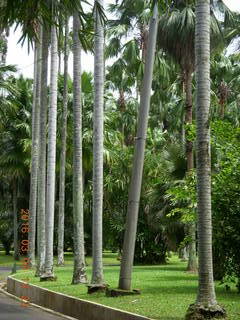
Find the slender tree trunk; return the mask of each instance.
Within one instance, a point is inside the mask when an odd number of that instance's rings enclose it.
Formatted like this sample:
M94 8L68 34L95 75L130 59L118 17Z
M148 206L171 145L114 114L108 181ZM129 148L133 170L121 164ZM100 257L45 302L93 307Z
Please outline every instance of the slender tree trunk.
M94 104L93 127L93 209L92 232L93 263L92 272L92 284L103 285L103 274L102 251L102 221L103 199L103 149L104 105L104 27L96 9L95 20L95 39L94 50L95 54L94 67ZM94 0L97 2L103 7L103 0Z
M199 283L197 300L195 305L190 306L187 314L186 319L200 319L201 314L201 319L218 318L225 316L225 312L221 307L217 305L213 277L212 250L212 234L211 211L211 174L210 151L210 0L198 0L196 6L196 36L195 40L196 52L196 110L197 132L197 192L198 208L197 207L198 216L199 274Z
M65 27L65 32L64 55L64 81L63 102L62 123L61 142L62 144L60 162L60 171L59 204L58 227L58 265L64 265L64 223L65 201L65 177L66 155L66 151L67 129L67 118L68 96L68 69L69 49L68 42L69 28L68 24L69 22L67 17Z
M183 260L181 261L188 261L188 255L189 257L188 252L186 245L185 247L181 248L179 254L179 258Z
M6 64L7 52L8 47L7 32L3 29L1 29L0 32L0 41L1 45L0 56L0 64L1 62L4 66Z
M188 226L188 235L190 236L191 240L189 244L189 248L188 253L189 251L188 262L187 271L194 272L198 271L197 270L197 265L196 248L196 226L195 222L191 222Z
M13 182L13 211L14 219L13 223L14 231L14 258L15 260L19 260L19 253L18 236L18 216L17 201L18 203L17 196L17 182L16 178Z
M186 78L185 85L186 101L185 114L185 122L187 125L191 125L192 123L192 107L193 103L192 94L192 70L187 70L185 74ZM193 142L189 140L188 141L188 137L186 137L186 147L187 167L187 171L189 172L194 168L193 151Z
M224 119L225 113L225 104L223 101L220 105L220 119Z
M198 0L196 8L197 12L196 31L196 67L197 95L196 115L197 127L197 179L198 221L199 243L199 289L197 301L201 304L208 307L216 304L216 299L213 279L212 256L212 234L211 211L211 175L210 152L210 116L209 112L210 102L210 30L209 0Z
M195 222L192 222L187 225L187 233L191 240L188 247L189 251L187 271L194 272L198 271L197 270L197 266L196 247L196 226ZM186 100L185 123L191 125L192 123L192 112L193 114L192 108L193 104L192 93L192 70L190 69L191 70L186 70L185 76L186 76L185 88L186 96ZM193 142L187 139L186 142L186 146L187 168L187 174L190 174L194 167L193 144Z
M131 278L135 247L135 243L137 227L139 205L141 190L142 178L144 159L145 144L147 132L148 118L150 103L153 70L158 23L158 8L156 3L150 25L145 69L141 97L139 114L137 135L135 144L135 148L131 182L129 194L126 227L124 238L123 252L120 272L119 285L119 289L130 290L131 286Z
M36 276L40 276L44 273L45 257L45 212L46 190L46 129L47 115L48 93L47 81L48 79L48 64L49 30L44 24L42 28L41 45L41 59L39 62L39 67L41 71L41 75L40 102L40 126L39 149L39 163L38 186L37 216L37 223L38 245L38 261L37 265Z
M61 74L61 61L62 55L59 49L58 58L58 73Z
M56 157L56 141L57 119L57 95L58 57L58 46L56 26L52 26L51 31L51 62L50 97L50 101L48 119L48 141L47 164L47 188L46 211L46 244L45 267L44 274L41 278L46 280L54 278L53 269L53 249L54 227L54 218L55 196L55 179Z
M82 115L81 92L81 47L79 37L80 23L78 13L76 12L73 17L73 106L74 126L73 149L73 217L74 233L73 237L74 243L74 269L73 273L72 284L85 283L87 282L85 263L84 238L83 211L83 195L82 172Z
M35 266L35 252L36 230L36 220L37 198L38 169L39 151L39 132L40 122L39 124L40 116L40 78L39 61L41 57L40 47L40 43L35 42L34 65L34 93L33 98L32 121L32 139L31 162L31 170L30 187L29 210L29 231L28 235L29 243L29 248L28 252L29 260L31 267Z

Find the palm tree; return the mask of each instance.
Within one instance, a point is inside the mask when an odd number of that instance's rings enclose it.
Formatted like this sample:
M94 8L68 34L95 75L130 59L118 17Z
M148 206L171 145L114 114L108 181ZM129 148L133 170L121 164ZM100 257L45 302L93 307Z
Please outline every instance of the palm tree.
M28 253L31 266L35 266L35 249L36 227L36 220L37 198L38 169L39 151L39 146L40 108L40 96L41 66L40 62L41 56L41 47L40 43L36 41L35 43L34 66L34 86L33 90L34 92L33 99L32 122L32 142L31 165L31 176L30 185L29 208L30 213L29 218L29 232L28 236L29 242L29 248Z
M60 167L60 180L59 185L60 183L59 196L59 206L58 227L58 265L64 265L64 222L65 200L65 177L66 155L66 150L67 128L67 118L68 96L68 66L69 50L68 39L69 33L68 18L66 18L65 29L64 52L64 82L63 101L62 124L61 140L62 146L61 150Z
M39 149L39 161L38 188L37 221L38 245L38 261L37 265L36 276L42 275L44 271L45 259L45 217L46 185L46 130L47 114L48 92L47 82L48 74L49 36L49 29L44 23L42 27L41 46L41 75L40 110L41 117L40 118L40 126Z
M87 281L85 266L84 237L83 214L83 184L82 155L82 116L81 93L81 46L79 37L80 23L78 12L75 12L73 18L73 68L73 106L74 126L73 149L73 216L74 232L73 236L74 246L74 269L73 273L72 284L86 283Z
M92 272L92 278L91 283L95 285L102 286L103 284L103 274L102 251L102 221L103 199L103 137L104 115L104 27L98 11L97 5L103 6L103 0L95 0L95 40L94 51L95 55L94 70L94 104L93 127L93 209L92 232L93 263Z
M151 90L156 43L158 20L158 7L156 2L154 9L153 17L152 17L150 25L146 61L140 105L139 114L137 136L135 144L135 148L132 172L131 184L130 185L128 205L127 213L126 228L124 238L123 251L119 281L119 288L125 290L130 290L131 286L131 277L134 255L135 244L140 196L141 190L142 178L144 159L145 143L147 130L148 118L150 104Z
M190 174L194 167L193 144L191 137L191 129L193 117L192 77L195 67L195 54L194 50L195 44L194 34L195 30L195 14L194 1L180 1L182 2L175 1L173 9L163 15L160 20L158 38L159 46L167 52L181 68L182 80L185 96L185 118L184 120L186 128L186 140L185 144L186 148L187 170L187 174ZM196 246L196 231L195 222L187 224L187 232L191 239L189 246L189 257L187 271L197 271ZM222 40L221 32L214 16L211 20L211 35L213 39Z
M51 31L51 66L50 95L50 102L48 118L48 141L47 164L47 187L46 210L46 245L45 266L44 273L41 277L41 280L51 280L54 278L53 269L53 246L54 224L55 191L55 179L56 157L56 144L57 110L57 86L58 64L58 50L57 31L55 26L52 26Z
M192 108L193 104L192 93L192 74L194 70L194 29L195 15L191 5L180 10L176 9L171 12L164 15L160 21L159 26L158 40L161 47L168 52L181 67L183 85L186 99L185 110L185 125L189 128L192 123ZM195 235L196 232L195 227L195 221L187 226L187 232L191 238L191 242L189 244L189 257L187 271L196 271L197 267ZM186 143L187 172L190 173L194 167L193 148L193 142L188 137L188 132L187 132L185 145Z
M217 303L216 299L213 276L212 253L212 234L211 211L211 175L210 152L210 61L210 0L198 0L196 4L196 27L195 40L196 46L195 50L196 54L196 81L197 85L196 92L196 110L197 132L197 198L198 226L199 270L199 280L198 295L195 305L190 306L187 314L186 319L194 319L199 318L204 319L225 317L226 313Z
M26 80L21 77L18 79L6 79L4 88L10 91L5 91L6 95L5 99L2 99L1 104L0 141L2 148L0 156L1 176L6 177L9 182L12 203L11 210L13 213L14 247L14 256L15 260L19 260L18 230L19 220L18 222L19 202L19 185L24 183L24 182L28 176L28 164L29 154L26 142L30 140L29 133L30 129L29 125L30 119L30 112L31 106L30 102L32 97L32 81L28 79ZM4 67L2 69L6 69L9 67ZM9 80L12 82L10 86Z

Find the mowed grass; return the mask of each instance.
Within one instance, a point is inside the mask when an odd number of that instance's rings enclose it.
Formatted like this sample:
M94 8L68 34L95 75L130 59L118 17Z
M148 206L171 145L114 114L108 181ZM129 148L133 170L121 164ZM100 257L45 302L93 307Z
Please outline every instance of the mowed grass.
M2 251L0 251L0 267L12 267L14 263L13 252L11 252L11 255L4 255L6 254ZM116 253L106 252L105 251L103 258L104 264L107 265L117 265L121 263L117 260L117 256ZM68 252L70 253L64 253L65 265L73 265L73 253ZM86 263L89 264L91 264L92 259L91 257L87 257L86 259ZM16 263L19 267L21 264L21 255L20 257L20 261L16 261ZM57 257L54 257L54 263L57 264Z
M129 296L114 298L107 297L102 293L98 294L88 295L85 285L71 285L72 273L72 266L67 265L64 267L56 267L54 272L57 277L57 282L39 282L39 278L35 278L33 271L22 274L17 273L16 278L21 279L26 277L26 275L30 276L30 283L72 296L91 301L123 310L143 315L153 319L170 320L178 320L183 319L188 306L195 301L197 290L197 275L185 272L186 263L179 261L178 257L172 257L167 265L147 266L135 266L133 272L133 288L137 288L141 289L141 295ZM240 319L240 296L233 286L230 292L226 292L223 286L216 283L216 290L219 303L227 309L229 320L236 320ZM105 282L113 288L117 288L119 272L119 266L106 266L104 269ZM107 254L103 260L106 265L106 260L117 264L118 262L113 254ZM91 279L91 268L87 267L88 279Z

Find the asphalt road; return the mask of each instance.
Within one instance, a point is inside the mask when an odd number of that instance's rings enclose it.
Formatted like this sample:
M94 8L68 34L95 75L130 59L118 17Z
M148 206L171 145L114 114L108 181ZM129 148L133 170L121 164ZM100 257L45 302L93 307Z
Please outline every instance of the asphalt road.
M20 302L0 292L0 320L64 320L64 318L59 316L53 315L47 312L43 311L38 308L35 308L31 306L26 307L22 307Z

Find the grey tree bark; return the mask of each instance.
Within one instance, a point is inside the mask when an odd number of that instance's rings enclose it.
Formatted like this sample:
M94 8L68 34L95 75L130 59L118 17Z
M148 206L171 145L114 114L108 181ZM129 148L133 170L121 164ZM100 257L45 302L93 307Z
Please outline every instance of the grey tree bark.
M0 28L0 41L1 45L0 56L0 61L4 66L6 63L7 54L8 46L8 39L7 41L8 33L8 28ZM4 3L0 3L0 9L1 11L1 7L5 4Z
M131 290L131 278L135 247L135 243L137 227L139 204L141 192L142 177L143 171L145 145L147 132L148 118L150 103L151 91L155 53L158 22L158 7L156 2L153 15L150 23L148 43L143 83L141 93L140 106L138 120L138 125L137 136L135 142L135 147L131 181L129 193L126 226L124 237L123 251L120 271L119 288L125 290Z
M36 276L40 276L44 273L45 257L45 217L46 185L46 129L47 115L48 93L47 80L48 82L48 66L49 44L49 29L44 25L42 26L41 45L41 57L38 68L40 68L41 72L40 87L40 125L39 148L39 158L38 189L37 212L37 223L38 245L38 259L37 263Z
M74 126L73 149L73 218L74 232L73 236L74 244L74 266L72 284L85 283L87 282L85 263L84 238L83 211L83 187L82 183L83 179L82 160L82 114L81 91L81 46L79 37L80 23L78 13L75 11L73 18L73 106Z
M66 151L67 129L67 118L68 96L68 69L69 51L68 38L69 34L68 17L66 20L65 29L64 52L64 80L63 101L62 124L61 138L62 148L61 146L60 166L59 199L58 229L58 265L64 265L64 232L65 198L65 177L66 155Z
M39 146L40 110L40 77L41 73L39 69L39 61L41 57L40 47L40 43L36 41L35 43L34 62L34 87L32 117L32 138L31 161L31 170L30 185L29 208L29 231L28 235L29 243L29 251L28 249L29 262L32 267L35 266L35 251L36 231L37 197L38 170L39 150Z
M95 11L95 22L94 65L94 103L93 126L93 208L92 231L92 255L93 259L92 274L92 278L91 283L97 285L103 285L103 273L102 250L102 231L103 197L103 147L104 137L103 133L104 127L104 28L102 20L99 16L98 10ZM94 0L97 2L103 7L103 0Z
M53 270L53 248L54 226L54 218L55 196L55 179L56 157L56 140L57 118L57 102L58 58L58 46L56 26L51 26L51 61L50 84L50 99L48 119L48 138L47 161L47 187L46 210L46 243L45 266L44 273L42 276L43 279L51 279L54 277Z
M212 249L212 228L211 205L211 173L210 150L210 0L198 0L196 4L196 31L195 36L196 64L196 111L197 133L197 194L198 208L197 206L198 218L199 274L199 283L197 300L195 305L190 306L187 314L186 319L194 319L199 318L204 319L225 317L225 312L217 303L215 292L213 276Z

